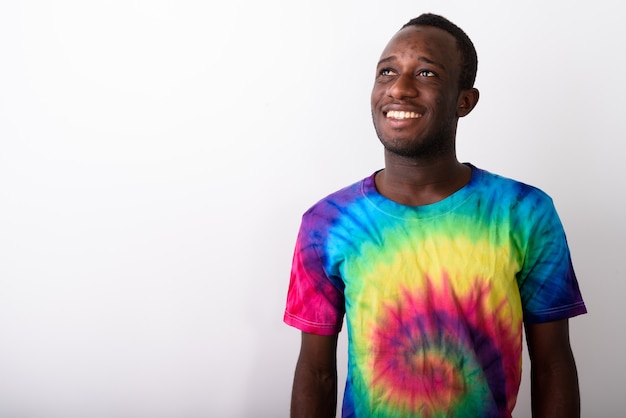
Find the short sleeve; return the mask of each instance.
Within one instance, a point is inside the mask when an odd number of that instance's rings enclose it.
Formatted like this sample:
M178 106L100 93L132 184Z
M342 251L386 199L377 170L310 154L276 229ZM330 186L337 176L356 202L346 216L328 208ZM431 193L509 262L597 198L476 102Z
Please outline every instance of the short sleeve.
M323 240L319 231L310 229L311 223L303 220L296 242L284 315L284 322L289 325L308 333L323 335L331 335L338 334L342 327L345 305L343 293L329 278L325 271L322 259L319 255L320 245Z
M573 267L570 253L564 229L551 199L541 192L537 191L531 198L527 207L526 222L530 220L527 232L525 233L526 249L523 267L518 278L524 313L524 323L540 323L560 320L582 314L587 312Z

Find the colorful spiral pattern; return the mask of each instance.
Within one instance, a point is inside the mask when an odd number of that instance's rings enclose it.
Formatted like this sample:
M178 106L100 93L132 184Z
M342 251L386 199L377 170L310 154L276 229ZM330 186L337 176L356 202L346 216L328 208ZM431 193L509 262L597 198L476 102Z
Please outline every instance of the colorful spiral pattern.
M410 207L396 204L377 193L373 176L329 196L312 207L303 218L294 256L285 322L307 332L328 336L340 332L345 313L349 339L348 372L343 407L343 417L509 417L516 401L521 376L522 348L522 321L545 322L570 317L586 312L573 270L563 229L550 198L538 189L473 168L472 179L467 186L440 202L422 207Z

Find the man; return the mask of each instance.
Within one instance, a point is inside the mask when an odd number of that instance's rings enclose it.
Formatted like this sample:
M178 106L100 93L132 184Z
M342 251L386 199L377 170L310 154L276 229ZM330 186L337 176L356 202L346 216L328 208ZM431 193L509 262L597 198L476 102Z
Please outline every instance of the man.
M371 98L373 123L384 148L385 168L319 201L304 214L296 245L284 321L302 331L301 349L295 372L291 409L293 417L335 417L337 385L336 359L337 337L345 315L348 332L348 373L342 410L344 417L511 417L521 380L522 330L525 326L531 367L533 417L578 417L580 407L577 372L569 341L568 318L587 312L574 273L563 228L550 198L537 188L493 174L456 159L455 140L458 119L469 114L478 102L479 92L473 87L478 59L473 44L462 30L440 15L424 14L408 22L395 34L381 54Z

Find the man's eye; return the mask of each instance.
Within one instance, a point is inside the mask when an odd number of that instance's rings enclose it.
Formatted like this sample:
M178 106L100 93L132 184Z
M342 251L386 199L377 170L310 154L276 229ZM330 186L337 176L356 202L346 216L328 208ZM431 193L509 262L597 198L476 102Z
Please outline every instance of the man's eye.
M437 75L433 72L429 70L422 70L418 72L418 76L425 77L433 77Z
M392 70L393 69L385 68L380 71L380 75L384 76L388 76L393 75L396 73Z

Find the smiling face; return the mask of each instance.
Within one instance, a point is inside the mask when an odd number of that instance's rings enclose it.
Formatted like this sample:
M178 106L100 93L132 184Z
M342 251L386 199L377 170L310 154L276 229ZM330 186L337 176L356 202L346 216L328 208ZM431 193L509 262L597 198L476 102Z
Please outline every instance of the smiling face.
M463 111L463 107L468 105L459 89L459 81L461 65L461 57L454 37L441 29L428 26L409 26L396 33L384 50L378 63L376 77L371 97L372 116L376 131L387 152L405 157L438 157L446 155L454 156L454 142L458 117L469 113Z

